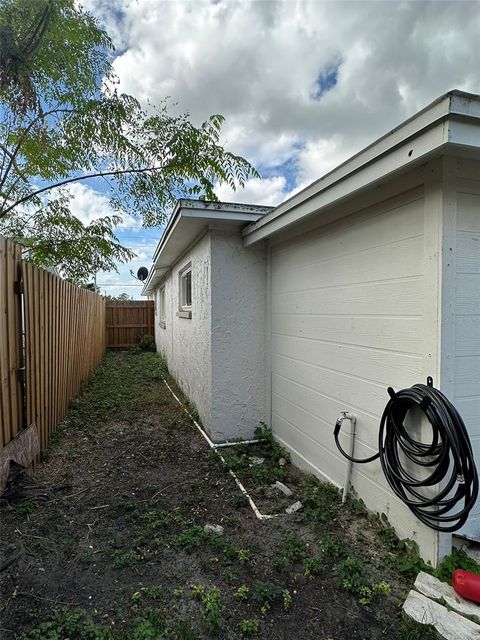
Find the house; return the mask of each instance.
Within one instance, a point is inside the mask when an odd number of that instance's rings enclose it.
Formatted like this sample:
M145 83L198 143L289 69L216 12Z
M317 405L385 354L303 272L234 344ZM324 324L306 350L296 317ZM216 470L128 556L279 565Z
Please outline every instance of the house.
M251 437L259 421L270 423L277 439L290 451L295 464L342 487L347 464L334 445L333 427L342 410L356 415L355 457L363 458L376 452L380 416L388 399L386 388L404 389L433 376L434 384L455 404L465 422L480 467L480 162L480 97L453 90L319 180L273 209L246 205L180 200L159 244L144 292L156 299L156 347L166 356L171 371L197 408L203 424L215 441ZM351 483L369 509L386 514L400 537L416 540L424 558L435 563L451 549L452 537L425 527L390 490L378 461L368 465L353 465ZM459 535L480 542L480 506L479 502ZM420 423L411 428L428 429Z

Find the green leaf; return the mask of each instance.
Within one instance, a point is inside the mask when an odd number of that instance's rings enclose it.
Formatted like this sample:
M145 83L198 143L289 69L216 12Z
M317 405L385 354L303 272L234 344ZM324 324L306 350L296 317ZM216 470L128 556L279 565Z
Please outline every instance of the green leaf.
M117 91L118 82L112 70L112 43L107 33L99 27L97 21L74 0L0 0L0 233L21 240L30 249L32 259L44 266L55 266L74 281L83 281L99 269L113 270L116 262L130 259L133 254L116 241L114 230L119 218L101 219L85 226L70 213L68 192L59 195L52 188L95 177L103 177L113 211L119 214L135 212L147 227L164 223L177 198L185 195L216 201L215 185L225 183L234 189L258 174L248 161L224 149L219 143L224 117L215 113L199 127L194 126L187 115L171 116L166 101L157 106L148 105L148 113L134 97Z

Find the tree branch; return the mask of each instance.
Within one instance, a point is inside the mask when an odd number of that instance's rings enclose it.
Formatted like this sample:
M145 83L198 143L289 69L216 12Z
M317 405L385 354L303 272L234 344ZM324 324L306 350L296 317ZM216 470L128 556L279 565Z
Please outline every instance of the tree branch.
M60 109L60 105L57 105L55 108L37 115L28 125L23 131L17 144L14 149L10 154L10 161L3 175L0 179L0 191L5 183L5 182L12 167L16 157L26 137L34 125L34 124L48 116L57 113L73 112L75 110L64 108Z
M52 189L60 187L70 183L93 178L129 174L136 174L162 170L165 166L155 166L136 169L127 169L99 172L77 177L73 177L42 188L27 195L21 198L0 212L0 219L5 216L16 207L32 198Z
M0 143L0 150L2 150L7 157L8 157L12 160L14 168L15 168L20 178L24 180L27 184L29 183L27 178L24 175L21 169L18 164L16 159L12 152L9 150L7 146Z

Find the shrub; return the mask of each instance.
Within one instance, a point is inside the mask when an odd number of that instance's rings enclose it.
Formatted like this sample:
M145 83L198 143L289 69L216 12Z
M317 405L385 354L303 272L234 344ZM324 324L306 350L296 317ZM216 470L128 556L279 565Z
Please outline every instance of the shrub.
M480 565L472 558L466 554L463 550L459 549L453 548L451 554L445 557L435 571L435 575L441 580L451 585L453 571L456 569L463 569L480 574Z
M146 334L141 337L138 345L140 349L140 350L145 351L153 352L157 350L156 349L155 339L153 336Z
M240 622L239 625L242 634L247 635L251 635L257 632L259 628L260 624L259 620L255 618L251 618L249 619L245 619Z

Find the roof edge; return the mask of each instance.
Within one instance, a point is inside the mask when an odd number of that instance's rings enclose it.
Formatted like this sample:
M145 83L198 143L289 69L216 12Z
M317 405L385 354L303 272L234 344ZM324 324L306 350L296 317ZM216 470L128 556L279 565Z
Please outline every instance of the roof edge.
M178 225L182 219L195 219L199 226L203 224L229 222L249 224L255 221L272 211L274 207L241 203L214 201L207 201L184 198L179 198L176 203L171 215L154 252L150 272L144 284L141 295L148 295L157 270L157 263L159 258L171 239ZM165 266L158 269L164 273Z
M353 174L374 163L409 141L446 120L451 116L470 118L480 118L480 96L457 90L453 90L444 94L412 116L355 154L326 174L280 204L271 212L243 230L245 244L251 244L271 235L266 229L277 221L275 232L280 231L280 217L319 194L338 184ZM439 136L437 142L439 147L449 142L447 130L443 136ZM417 160L406 157L404 163L405 167Z

